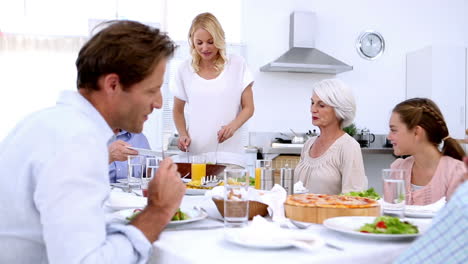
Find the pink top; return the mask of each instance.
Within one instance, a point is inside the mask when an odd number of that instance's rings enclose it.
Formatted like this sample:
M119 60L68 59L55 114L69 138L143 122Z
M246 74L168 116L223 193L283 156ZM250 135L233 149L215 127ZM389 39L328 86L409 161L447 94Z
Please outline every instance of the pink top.
M420 189L416 190L411 190L411 182L412 170L414 163L414 157L411 156L405 159L398 159L391 164L391 168L396 169L401 169L405 170L406 203L409 205L424 205L431 204L436 202L445 196L448 201L455 190L463 181L464 174L466 170L464 163L461 161L448 156L442 156L431 180L427 185Z

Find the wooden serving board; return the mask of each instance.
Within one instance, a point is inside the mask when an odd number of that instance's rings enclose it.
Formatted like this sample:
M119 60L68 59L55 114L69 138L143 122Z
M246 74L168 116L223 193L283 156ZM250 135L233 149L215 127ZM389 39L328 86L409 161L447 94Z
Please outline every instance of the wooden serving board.
M315 223L322 224L324 220L329 218L341 216L380 216L381 212L380 205L375 206L367 208L330 208L308 207L301 207L293 205L285 204L284 205L286 217L297 221Z

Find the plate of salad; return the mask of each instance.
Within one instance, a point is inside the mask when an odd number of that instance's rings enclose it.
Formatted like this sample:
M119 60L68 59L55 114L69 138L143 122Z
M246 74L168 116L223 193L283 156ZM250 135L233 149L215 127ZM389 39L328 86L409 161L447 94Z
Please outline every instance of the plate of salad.
M189 210L179 208L167 226L171 226L183 224L199 221L207 217L206 213L200 210L191 209ZM127 210L122 210L115 213L116 218L123 221L128 222L137 216L143 209L125 209Z
M377 217L359 216L347 216L345 217L336 217L327 219L322 223L326 228L343 233L351 235L358 236L365 238L388 240L408 239L417 237L426 231L430 224L429 222L421 221L413 221L415 220L408 221L404 219L402 220L396 217L384 216Z

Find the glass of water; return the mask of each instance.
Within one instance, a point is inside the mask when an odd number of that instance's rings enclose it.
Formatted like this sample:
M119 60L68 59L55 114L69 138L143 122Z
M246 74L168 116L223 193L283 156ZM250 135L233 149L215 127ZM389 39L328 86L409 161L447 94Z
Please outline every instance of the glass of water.
M406 201L405 180L404 181L405 171L400 169L382 169L383 185L383 214L385 215L396 216L402 218L404 217L404 213Z
M145 164L145 157L140 155L129 155L128 158L128 184L130 189L133 188L139 188L141 185L143 173L143 169Z
M153 179L156 174L157 169L158 171L160 159L153 157L147 157L146 160L146 169L144 175L142 175L141 187L142 191L144 197L147 197L148 192L148 188L149 182Z
M248 222L249 206L249 201L247 196L248 192L249 182L249 178L245 169L225 169L224 184L225 188L224 199L224 219L225 227L230 228L234 228L247 226Z

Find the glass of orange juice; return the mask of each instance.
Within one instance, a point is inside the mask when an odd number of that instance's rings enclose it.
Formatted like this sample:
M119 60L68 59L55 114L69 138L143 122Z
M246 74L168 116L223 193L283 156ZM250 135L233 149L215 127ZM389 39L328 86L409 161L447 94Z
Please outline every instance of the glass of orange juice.
M203 155L195 155L197 156L192 156L191 173L192 182L193 181L201 181L201 178L205 176L206 176L206 157Z

